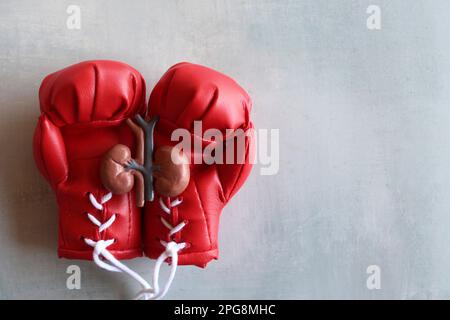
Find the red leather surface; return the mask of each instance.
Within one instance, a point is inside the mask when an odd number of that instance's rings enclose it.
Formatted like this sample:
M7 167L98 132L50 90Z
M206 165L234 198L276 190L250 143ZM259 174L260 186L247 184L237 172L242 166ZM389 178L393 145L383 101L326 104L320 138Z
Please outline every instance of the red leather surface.
M220 215L224 206L243 184L251 171L250 155L254 145L253 134L245 137L246 149L244 163L226 164L190 164L191 176L188 187L180 196L183 200L182 204L172 209L172 213L169 217L160 207L157 193L155 201L146 203L144 218L144 252L148 257L157 258L164 249L159 240L169 241L168 230L161 222L160 215L174 226L184 221L188 224L171 239L177 242L187 242L190 246L179 252L179 263L196 265L204 268L208 262L218 258L218 245L217 241ZM226 129L242 129L247 132L254 127L250 119L251 101L248 95L234 80L212 69L188 63L180 63L169 69L151 93L148 119L158 114L160 118L155 129L155 149L164 145L174 145L178 142L170 141L171 134L175 128L185 128L193 132L193 121L202 120L203 131L212 128L220 129L225 135ZM201 139L203 145L208 145L209 141L193 135L194 139ZM165 202L169 207L169 199L165 198Z
M88 193L92 193L99 200L108 192L101 184L99 173L100 159L111 147L119 143L126 145L134 151L134 136L124 120L137 114L145 115L145 83L139 72L125 64L112 61L89 61L74 65L47 76L42 82L39 94L41 113L35 132L33 144L35 161L40 171L55 191L59 212L59 229L58 252L60 257L79 259L92 259L92 248L84 243L82 236L96 241L102 239L113 239L117 241L108 248L117 259L128 259L142 255L141 234L141 212L135 205L134 193L115 195L105 204L103 210L98 210L89 202ZM110 218L112 214L116 214L116 221L104 231L99 233L98 229L87 217L88 211L102 223Z

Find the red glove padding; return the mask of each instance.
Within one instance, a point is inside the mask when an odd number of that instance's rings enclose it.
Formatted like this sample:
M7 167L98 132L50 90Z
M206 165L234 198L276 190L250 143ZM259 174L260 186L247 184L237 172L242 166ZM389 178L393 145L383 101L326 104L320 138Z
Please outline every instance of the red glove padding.
M223 133L225 140L229 138L225 129L242 129L244 133L245 151L242 155L241 163L227 164L196 164L192 162L194 154L187 154L191 160L190 169L190 179L187 188L177 197L167 198L155 191L155 201L146 203L144 218L144 253L151 258L158 258L165 249L164 244L172 241L187 244L178 253L178 264L189 264L205 267L210 260L218 258L218 241L219 217L224 206L244 183L252 168L250 159L254 148L254 139L252 133L253 125L250 119L251 101L248 95L234 80L212 69L189 63L180 63L170 68L161 79L151 93L148 119L159 115L154 134L156 154L161 146L175 146L178 142L171 141L171 133L178 128L184 128L190 131L193 139L200 139L204 147L212 142L194 135L194 121L201 120L203 131L212 128L218 129ZM224 156L231 150L224 147Z
M142 256L141 235L141 212L135 205L134 191L121 195L114 195L109 199L108 192L102 185L99 172L100 162L105 153L113 146L120 143L134 150L134 135L124 120L137 114L145 115L145 82L138 71L123 63L111 61L88 61L74 65L47 76L42 82L39 93L41 114L35 131L33 145L35 161L41 173L50 184L56 194L59 211L59 240L58 253L60 257L76 259L93 259L93 245L100 240L112 240L107 249L118 259L127 259ZM86 244L85 238L91 240L91 245Z

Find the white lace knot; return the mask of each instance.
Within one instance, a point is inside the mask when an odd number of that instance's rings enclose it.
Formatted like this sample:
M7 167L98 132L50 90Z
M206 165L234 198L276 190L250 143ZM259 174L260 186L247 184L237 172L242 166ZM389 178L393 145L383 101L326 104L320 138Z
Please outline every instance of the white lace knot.
M102 253L107 247L113 243L114 243L114 240L112 239L108 240L98 240L95 244L93 253L98 256L102 254Z
M161 242L165 248L164 254L168 257L172 257L176 254L178 254L178 252L186 247L186 243L177 243L173 241L166 243L162 241Z

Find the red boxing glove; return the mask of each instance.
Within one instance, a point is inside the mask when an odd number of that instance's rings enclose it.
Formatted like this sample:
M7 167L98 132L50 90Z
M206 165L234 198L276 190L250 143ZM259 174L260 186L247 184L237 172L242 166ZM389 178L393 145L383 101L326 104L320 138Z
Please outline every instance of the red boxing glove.
M158 258L156 269L165 260L170 258L173 266L177 264L205 267L210 260L218 258L218 238L219 219L222 209L243 184L251 171L251 159L254 147L253 125L250 119L251 101L248 95L234 80L212 69L189 63L180 63L170 68L152 91L149 103L149 119L159 118L154 131L154 185L155 199L151 202L146 202L144 218L144 253L151 258ZM196 143L204 148L221 141L214 141L202 135L209 129L218 129L223 135L223 141L240 140L244 152L235 152L233 163L225 164L227 154L236 150L237 141L233 147L224 143L222 150L224 163L216 164L198 163L198 150L183 150L184 156L190 161L187 187L178 195L170 194L170 188L158 187L159 179L165 179L170 175L165 167L161 168L163 161L165 150L178 144L178 141L171 141L171 136L175 130L181 128L187 129L192 139L192 146ZM201 121L201 132L194 130L194 121ZM233 138L228 129L238 130L234 132L242 138Z
M105 153L117 144L122 144L134 151L135 136L124 120L137 114L145 115L145 83L139 72L125 64L112 61L88 61L74 65L47 76L42 82L39 93L41 113L34 136L33 146L35 161L41 173L50 184L56 194L59 212L59 228L58 255L62 258L95 260L98 265L113 272L114 267L105 264L100 256L108 260L126 259L142 256L141 235L141 213L135 204L135 192L130 192L120 195L113 195L101 184L99 170L101 161Z

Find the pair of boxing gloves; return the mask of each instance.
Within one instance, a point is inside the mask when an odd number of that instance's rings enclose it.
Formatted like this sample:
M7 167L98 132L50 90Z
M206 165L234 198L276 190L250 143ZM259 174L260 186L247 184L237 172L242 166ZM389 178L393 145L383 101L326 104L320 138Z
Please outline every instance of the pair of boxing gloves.
M253 125L250 119L251 101L247 93L232 79L210 68L188 63L178 63L167 71L152 90L148 104L146 100L146 84L141 74L129 65L113 61L88 61L73 65L49 75L43 80L39 92L41 114L35 131L33 143L34 155L38 169L56 193L59 215L58 255L63 258L94 260L99 266L111 271L125 271L142 284L143 280L118 260L144 256L158 260L158 268L164 262L181 265L194 265L204 268L209 261L218 258L218 234L220 214L225 205L244 183L251 170L251 156L254 146ZM229 132L244 131L244 152L231 162L211 163L193 161L199 150L176 148L179 141L173 140L173 132L181 128L190 135L194 145L198 141L203 148L218 142L202 135L209 129L216 129L223 133L223 141L238 139ZM156 282L153 288L143 283L144 294L160 297L165 293ZM224 143L222 150L224 155L235 152L237 146ZM194 130L196 120L201 122L201 134Z

